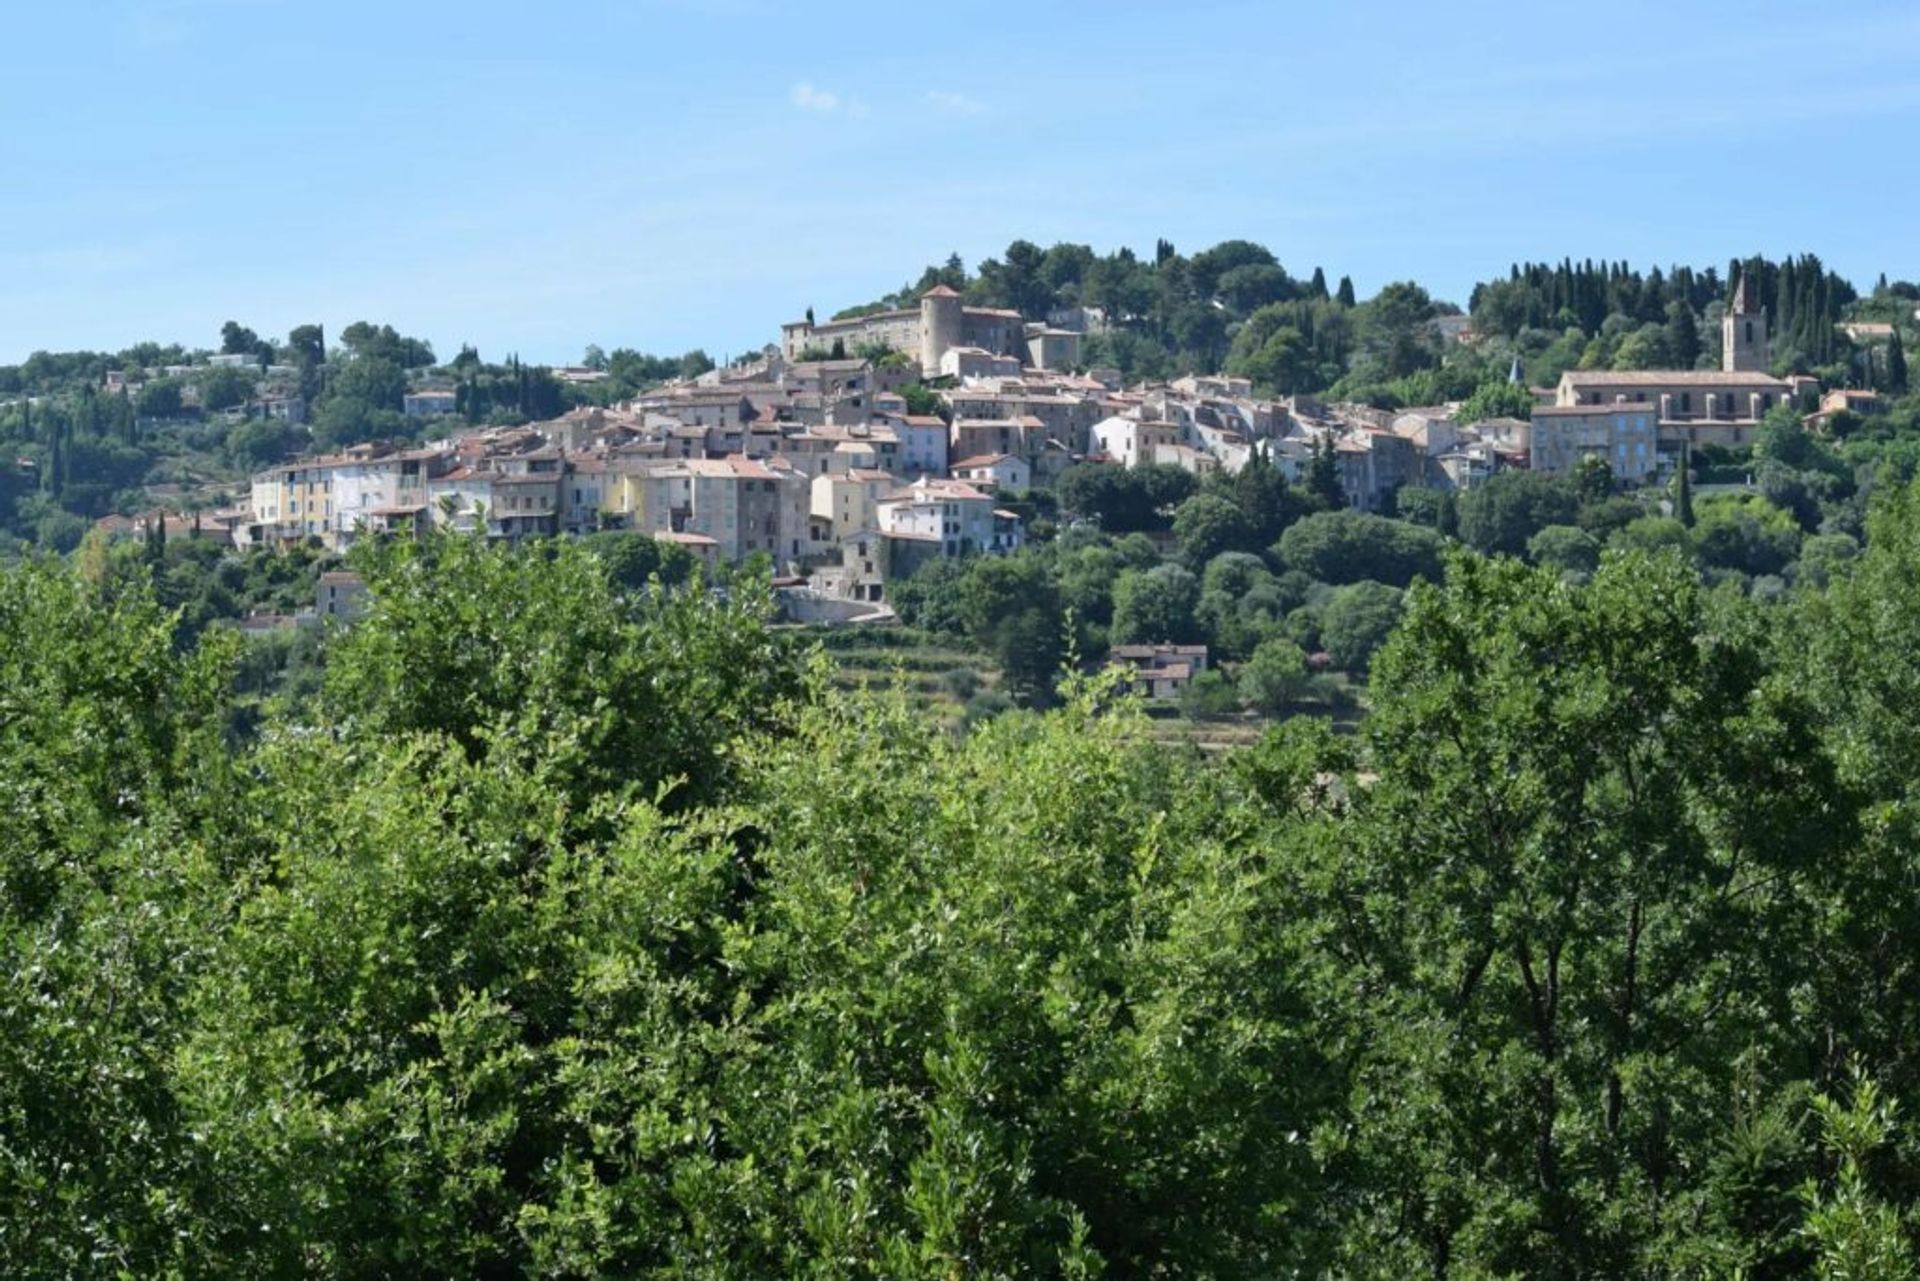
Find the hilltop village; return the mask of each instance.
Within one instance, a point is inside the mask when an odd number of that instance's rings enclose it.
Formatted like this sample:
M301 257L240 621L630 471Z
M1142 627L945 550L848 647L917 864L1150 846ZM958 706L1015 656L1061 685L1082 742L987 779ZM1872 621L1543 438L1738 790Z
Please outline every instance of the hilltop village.
M1566 473L1595 458L1625 487L1665 482L1690 448L1747 445L1770 409L1817 399L1814 378L1771 376L1767 316L1742 286L1722 318L1720 370L1566 371L1555 387L1530 389L1531 414L1463 420L1458 402L1390 411L1301 395L1261 399L1248 379L1216 374L1126 385L1115 369L1079 368L1082 342L1105 322L1087 307L1028 324L1015 311L964 306L957 291L938 285L911 307L820 324L796 320L758 357L664 385L612 406L584 408L522 426L459 431L422 448L369 443L276 465L254 474L247 506L208 514L202 523L242 546L312 541L339 551L365 535L417 534L436 524L512 539L628 529L678 544L709 567L759 556L821 601L884 603L889 583L934 558L1013 552L1026 540L1024 498L1078 464L1173 466L1199 476L1237 473L1256 455L1299 483L1321 453L1330 454L1345 504L1362 512L1389 511L1402 488L1467 491L1505 470ZM454 391L422 387L404 399L410 418L452 414ZM1816 410L1872 410L1873 394L1841 390ZM917 413L904 393L928 388L939 401Z

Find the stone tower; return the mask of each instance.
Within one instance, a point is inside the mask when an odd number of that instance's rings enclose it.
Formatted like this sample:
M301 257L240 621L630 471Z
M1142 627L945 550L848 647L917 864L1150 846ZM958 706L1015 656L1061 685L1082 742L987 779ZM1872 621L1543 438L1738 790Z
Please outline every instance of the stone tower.
M1730 306L1722 317L1722 367L1724 372L1767 372L1771 365L1768 335L1768 318L1766 309L1755 305L1749 290L1748 276L1743 273Z
M962 344L963 323L961 298L958 292L945 285L938 285L921 296L921 360L923 377L939 376L941 357L949 350Z

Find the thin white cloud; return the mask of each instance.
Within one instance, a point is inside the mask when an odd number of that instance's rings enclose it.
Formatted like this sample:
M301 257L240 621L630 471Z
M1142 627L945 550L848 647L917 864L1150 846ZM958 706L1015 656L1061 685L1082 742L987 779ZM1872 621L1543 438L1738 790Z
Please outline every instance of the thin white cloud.
M793 104L802 110L822 114L830 114L842 109L842 100L836 93L817 87L805 80L795 84L790 91L790 98Z
M868 113L866 105L858 99L844 96L833 91L819 87L809 81L801 81L794 84L789 95L791 103L801 111L819 115L843 115L856 119L865 117Z
M925 95L927 103L947 114L959 116L977 116L985 113L987 108L985 103L961 93L942 90L930 90Z

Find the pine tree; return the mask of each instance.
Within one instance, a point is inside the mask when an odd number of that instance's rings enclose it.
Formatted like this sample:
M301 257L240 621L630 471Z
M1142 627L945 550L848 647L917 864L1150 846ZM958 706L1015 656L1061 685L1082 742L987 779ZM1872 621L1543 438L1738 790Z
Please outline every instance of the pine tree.
M1906 394L1908 386L1908 376L1904 350L1898 327L1896 325L1889 342L1885 359L1885 389L1889 394L1897 396Z

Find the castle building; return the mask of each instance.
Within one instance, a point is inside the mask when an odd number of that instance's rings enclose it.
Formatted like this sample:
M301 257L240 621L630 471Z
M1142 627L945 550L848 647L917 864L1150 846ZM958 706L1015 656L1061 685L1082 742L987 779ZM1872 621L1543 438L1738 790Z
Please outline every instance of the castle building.
M849 357L867 345L880 345L919 359L922 377L940 377L942 359L949 350L967 347L1024 361L1028 354L1027 328L1018 311L963 306L958 292L942 284L922 295L917 308L887 311L822 323L803 320L782 325L781 352L788 362L798 361L805 352L838 348Z

